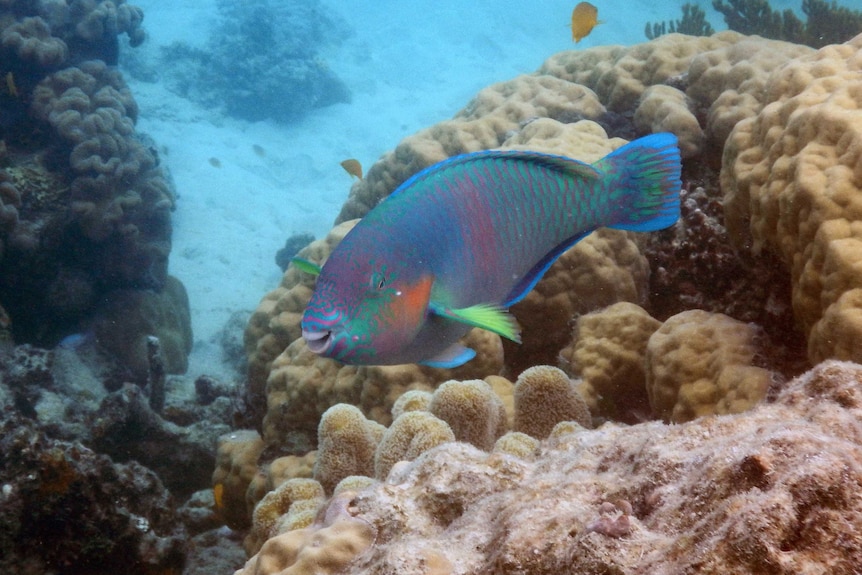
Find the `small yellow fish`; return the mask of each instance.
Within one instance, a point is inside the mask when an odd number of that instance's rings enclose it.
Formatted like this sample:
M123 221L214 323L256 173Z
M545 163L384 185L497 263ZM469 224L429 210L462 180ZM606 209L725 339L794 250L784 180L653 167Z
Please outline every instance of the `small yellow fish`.
M6 74L5 79L7 90L10 95L14 98L18 98L20 94L15 83L14 76L11 71Z
M361 180L363 178L363 174L362 167L359 161L351 158L341 162L341 165L347 173L351 175L356 177Z
M214 501L216 510L220 512L223 508L223 503L224 485L221 483L216 483L213 488Z
M221 165L221 161L218 158L212 157L208 160L213 167L220 168L222 164Z
M597 8L588 2L581 2L575 6L572 13L571 20L572 38L576 43L588 35L594 27L602 22L597 20Z
M255 154L259 156L260 157L264 157L266 156L266 152L264 148L258 144L254 144L252 147Z

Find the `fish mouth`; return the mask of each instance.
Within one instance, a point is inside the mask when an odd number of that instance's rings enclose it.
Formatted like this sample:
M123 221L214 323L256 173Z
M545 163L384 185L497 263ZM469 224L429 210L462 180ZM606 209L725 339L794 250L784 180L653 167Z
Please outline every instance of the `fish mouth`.
M331 331L314 331L302 330L302 336L305 340L309 350L315 353L320 354L324 353L330 346L333 340L332 333Z

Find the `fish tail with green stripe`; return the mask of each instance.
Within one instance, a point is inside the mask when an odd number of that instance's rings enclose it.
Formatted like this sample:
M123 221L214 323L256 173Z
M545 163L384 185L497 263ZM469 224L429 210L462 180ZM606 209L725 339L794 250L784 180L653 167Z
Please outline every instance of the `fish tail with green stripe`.
M620 148L593 165L597 169L608 176L613 175L615 183L611 198L622 207L617 213L618 220L608 227L630 231L647 232L663 229L673 225L678 219L680 214L681 160L676 136L669 133L657 133L638 139Z

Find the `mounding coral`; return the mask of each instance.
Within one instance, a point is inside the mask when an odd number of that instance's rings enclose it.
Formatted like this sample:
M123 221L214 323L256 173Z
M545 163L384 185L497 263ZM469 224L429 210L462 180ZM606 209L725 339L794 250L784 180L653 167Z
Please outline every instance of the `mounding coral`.
M646 44L560 53L548 59L538 72L486 88L455 117L405 139L355 183L331 236L308 246L300 255L321 264L350 226L414 172L454 154L492 148L541 150L594 161L640 134L666 129L676 133L685 148L681 221L671 229L645 237L602 230L578 244L551 267L532 294L512 310L525 330L520 348L490 338L458 373L425 372L418 366L350 367L311 354L300 338L299 319L314 280L289 266L278 289L265 296L246 331L252 395L265 402L263 471L272 453L303 453L317 445L327 454L315 467L334 503L321 503L315 525L329 505L373 527L373 543L357 545L341 572L458 573L513 572L820 572L852 573L862 569L857 533L860 444L858 388L862 367L832 359L858 360L859 308L854 191L859 191L856 131L862 38L819 49L723 31L703 38L668 33ZM311 532L297 530L296 539L281 531L276 547L293 549L279 565L286 568L307 546ZM343 426L320 421L327 408L345 416ZM269 561L263 547L247 568Z
M334 505L364 537L348 547L350 560L339 560L340 573L392 572L426 574L430 564L446 567L442 572L489 573L703 572L740 574L756 572L819 572L852 573L862 567L862 511L858 493L862 480L862 428L860 424L862 365L829 361L789 383L773 401L741 414L701 418L678 426L654 422L631 426L607 425L600 429L554 432L534 453L524 458L503 451L485 452L465 443L450 442L431 449L389 476L389 480L334 499L319 516L331 516ZM296 530L272 538L240 573L271 572L268 545L295 549L279 565L281 569L307 552L314 557L330 543L310 541L308 530Z

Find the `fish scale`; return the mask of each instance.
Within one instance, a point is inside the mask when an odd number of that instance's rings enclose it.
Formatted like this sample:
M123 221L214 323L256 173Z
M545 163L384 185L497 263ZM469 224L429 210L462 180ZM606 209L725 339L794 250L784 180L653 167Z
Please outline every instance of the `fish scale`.
M476 355L456 341L472 327L481 327L518 341L517 325L504 309L526 296L558 256L594 229L604 226L636 231L651 231L670 226L678 219L681 162L676 139L672 134L654 134L630 143L591 165L566 157L527 151L490 151L467 154L446 160L414 175L362 219L342 240L319 271L318 284L302 319L302 331L311 350L349 364L392 364L418 362L437 367L455 367Z

